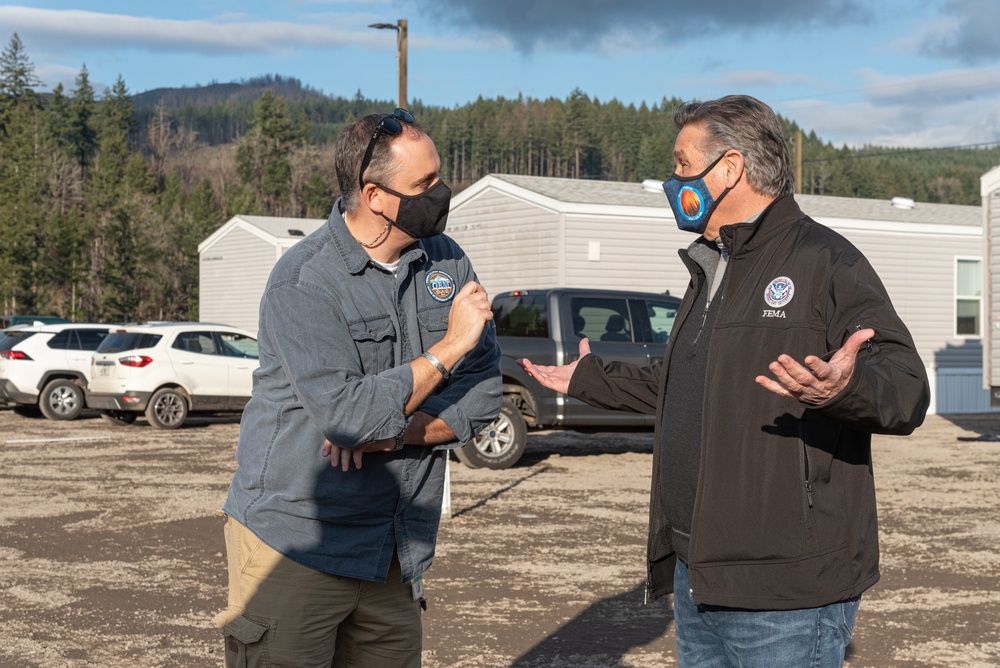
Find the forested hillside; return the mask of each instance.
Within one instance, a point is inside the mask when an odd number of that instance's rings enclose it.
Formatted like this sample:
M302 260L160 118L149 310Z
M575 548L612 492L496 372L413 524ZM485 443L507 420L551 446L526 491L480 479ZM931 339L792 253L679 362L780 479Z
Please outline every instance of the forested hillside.
M294 79L273 75L239 83L147 91L133 96L121 78L107 91L95 92L83 67L69 92L60 86L44 96L30 59L16 34L0 55L0 231L0 312L51 313L78 320L197 319L198 243L236 213L325 218L337 193L332 145L344 125L366 114L392 110L392 101L328 96ZM675 131L669 117L680 100L666 97L652 106L596 100L577 90L566 99L481 99L453 109L413 103L411 109L433 138L442 157L442 177L458 191L491 172L627 181L668 177ZM804 192L873 198L910 197L918 201L979 204L979 176L1000 162L1000 148L921 150L834 147L807 130L803 144ZM799 129L792 120L783 119L789 141Z

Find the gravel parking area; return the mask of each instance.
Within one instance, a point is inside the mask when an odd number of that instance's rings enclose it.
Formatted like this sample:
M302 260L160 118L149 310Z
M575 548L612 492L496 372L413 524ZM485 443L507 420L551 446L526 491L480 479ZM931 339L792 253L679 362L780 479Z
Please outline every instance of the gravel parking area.
M115 427L91 416L70 423L26 418L0 408L0 478L5 501L0 509L0 665L7 667L221 666L221 639L209 620L225 605L225 572L220 520L212 512L221 505L234 465L233 456L239 425L234 418L196 419L177 431L157 431L141 420L131 427ZM506 471L472 470L451 462L452 518L443 524L435 563L426 578L425 667L445 667L657 667L674 665L672 616L666 602L642 605L647 499L652 455L650 432L584 434L548 431L532 433L522 462ZM879 489L883 579L864 599L848 661L850 668L898 666L986 667L1000 665L1000 443L979 437L1000 432L1000 415L933 417L911 438L876 438L875 478Z

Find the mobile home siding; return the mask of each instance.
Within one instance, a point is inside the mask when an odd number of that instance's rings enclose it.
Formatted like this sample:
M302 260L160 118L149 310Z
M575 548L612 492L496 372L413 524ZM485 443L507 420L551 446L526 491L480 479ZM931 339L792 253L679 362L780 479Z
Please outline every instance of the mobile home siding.
M986 240L987 266L983 276L987 286L987 312L984 325L988 328L988 343L984 358L990 372L984 380L986 386L1000 386L1000 186L983 195L984 217L984 236Z
M562 236L562 215L496 191L488 191L450 212L446 231L464 250L471 260L480 282L491 296L507 290L549 287L564 284L565 277L563 265L564 249L559 240Z
M624 210L620 216L567 214L565 244L566 254L566 286L592 288L602 288L659 292L669 291L673 295L681 296L691 278L677 256L677 250L685 247L694 239L690 234L679 231L667 216L659 218L629 216ZM597 244L599 259L591 259L591 243Z
M278 248L272 243L236 225L200 255L200 299L199 318L204 321L226 324L253 332L257 332L259 303L264 290L268 276L278 256Z

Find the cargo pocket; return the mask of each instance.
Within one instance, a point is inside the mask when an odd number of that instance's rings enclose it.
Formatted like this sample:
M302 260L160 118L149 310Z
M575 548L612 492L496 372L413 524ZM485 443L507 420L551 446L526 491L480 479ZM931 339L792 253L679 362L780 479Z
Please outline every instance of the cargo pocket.
M391 319L387 316L379 316L348 324L350 333L356 345L365 373L378 373L392 367L392 344L395 332Z
M225 641L225 668L266 668L269 664L267 649L266 633L270 627L265 624L257 622L241 615L232 619L223 627L222 631Z

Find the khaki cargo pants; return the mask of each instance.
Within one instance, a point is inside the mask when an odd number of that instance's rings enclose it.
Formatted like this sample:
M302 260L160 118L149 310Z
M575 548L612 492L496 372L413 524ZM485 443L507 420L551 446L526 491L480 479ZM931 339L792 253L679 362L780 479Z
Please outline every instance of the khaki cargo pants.
M332 575L306 567L277 553L239 523L227 516L224 530L228 561L229 585L228 608L213 620L225 637L225 664L227 668L419 668L421 663L422 633L419 602L414 600L409 583L402 583L398 560L394 556L386 583L377 583Z

